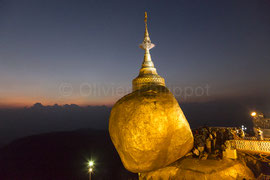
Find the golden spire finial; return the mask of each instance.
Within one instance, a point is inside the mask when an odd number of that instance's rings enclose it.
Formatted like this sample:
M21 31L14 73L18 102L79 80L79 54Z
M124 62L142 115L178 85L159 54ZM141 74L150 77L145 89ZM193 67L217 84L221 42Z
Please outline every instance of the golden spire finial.
M145 20L144 20L147 25L147 12L145 12Z
M145 50L153 48L155 45L151 43L151 42L148 31L147 25L147 21L148 15L147 17L147 12L145 12L145 20L144 18L145 25L145 29L144 40L142 44L141 43L140 48L144 49Z
M145 32L144 39L147 39L145 38L149 39L150 43L151 42L150 39L147 26L147 12L145 12L145 20L144 18L145 26Z

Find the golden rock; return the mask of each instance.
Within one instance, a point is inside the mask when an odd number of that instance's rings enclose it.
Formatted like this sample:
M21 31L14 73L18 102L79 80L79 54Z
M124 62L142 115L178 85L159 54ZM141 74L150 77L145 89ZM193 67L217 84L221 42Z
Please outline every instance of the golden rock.
M154 170L168 165L182 157L193 148L193 136L188 123L182 111L173 95L166 87L158 85L149 85L131 93L123 97L116 103L112 109L109 122L109 132L113 143L116 148L125 167L127 169L132 172L144 172Z
M250 169L245 165L239 161L235 160L226 159L220 160L201 160L193 158L184 158L166 167L159 169L155 171L144 173L139 174L139 180L169 180L173 179L176 180L195 180L199 179L216 180L232 180L239 179L237 180L248 179L255 179L254 175Z

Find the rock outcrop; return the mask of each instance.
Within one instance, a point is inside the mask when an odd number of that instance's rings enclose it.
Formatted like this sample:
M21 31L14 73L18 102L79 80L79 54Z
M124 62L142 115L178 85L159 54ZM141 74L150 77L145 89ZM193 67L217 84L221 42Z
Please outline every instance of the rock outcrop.
M165 86L158 86L149 86L133 92L123 97L116 103L112 109L109 122L109 130L112 141L117 150L126 169L132 172L142 172L151 171L163 167L172 163L182 157L192 149L193 145L193 136L189 125L182 111L172 93Z

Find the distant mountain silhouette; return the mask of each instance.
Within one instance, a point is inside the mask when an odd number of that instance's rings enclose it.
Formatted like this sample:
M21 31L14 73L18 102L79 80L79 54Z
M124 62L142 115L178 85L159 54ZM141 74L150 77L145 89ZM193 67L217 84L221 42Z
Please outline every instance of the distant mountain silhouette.
M95 161L93 179L114 179L118 180L137 179L137 174L130 173L124 168L116 151L110 139L108 132L104 130L83 129L78 131L66 132L60 132L37 135L24 138L14 141L0 150L0 180L9 180L13 179L24 180L84 180L88 179L87 164L87 160L91 158Z
M110 112L110 108L105 106L93 106L81 107L75 104L59 106L59 105L48 106L44 106L40 103L36 103L31 107L27 108L11 109L0 109L0 143L7 143L15 139L26 136L43 133L49 132L60 131L67 131L76 130L82 128L107 129L108 125L108 121Z
M36 103L32 107L15 109L0 109L0 146L20 137L43 133L59 131L70 131L82 128L103 129L107 129L108 127L109 117L111 108L106 106L92 106L82 107L75 104L61 106L56 104L51 106L45 106L40 103ZM263 111L267 115L269 115L269 100L262 98L249 98L237 99L230 99L207 102L195 103L179 103L192 128L205 125L214 126L241 126L242 124L250 128L252 127L252 121L250 115L250 111L255 110Z

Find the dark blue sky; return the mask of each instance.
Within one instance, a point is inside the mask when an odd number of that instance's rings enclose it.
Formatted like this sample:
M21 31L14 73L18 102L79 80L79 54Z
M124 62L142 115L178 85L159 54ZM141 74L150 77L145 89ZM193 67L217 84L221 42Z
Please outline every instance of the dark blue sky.
M46 104L55 104L76 103L81 105L92 104L111 104L130 90L132 81L138 74L144 52L137 47L143 41L144 27L144 11L148 12L149 21L148 26L151 39L156 46L151 52L152 57L159 74L164 77L168 86L176 96L184 101L205 101L222 98L257 97L270 97L270 0L264 0L201 0L169 1L161 0L129 1L80 0L0 0L0 106L23 106L39 102ZM209 87L209 92L206 93L205 87ZM198 89L204 91L195 93Z

